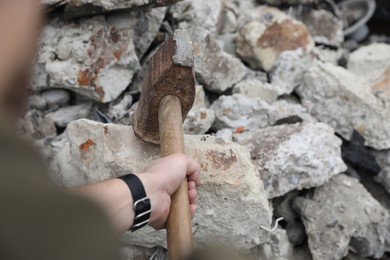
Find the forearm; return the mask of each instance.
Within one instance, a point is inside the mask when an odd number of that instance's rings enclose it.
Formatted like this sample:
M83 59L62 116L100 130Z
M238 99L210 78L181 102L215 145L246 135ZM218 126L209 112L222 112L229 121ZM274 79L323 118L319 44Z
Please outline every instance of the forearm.
M105 211L108 215L117 231L122 233L128 230L133 224L134 217L133 202L132 196L130 191L126 183L119 179L113 179L105 181L99 183L75 188L71 189L73 191L81 195L89 198L99 204Z

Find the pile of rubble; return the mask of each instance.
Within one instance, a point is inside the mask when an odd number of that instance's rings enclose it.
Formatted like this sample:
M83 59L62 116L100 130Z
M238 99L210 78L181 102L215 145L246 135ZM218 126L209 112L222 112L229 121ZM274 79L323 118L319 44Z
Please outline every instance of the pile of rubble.
M134 135L131 127L133 111L137 104L148 60L174 29L182 28L188 31L193 40L197 85L196 101L184 124L187 152L201 162L203 186L199 188L199 208L192 225L197 244L231 243L243 253L262 259L358 259L362 257L382 258L390 249L390 111L390 45L383 43L359 45L344 40L343 23L335 13L318 7L313 1L264 1L274 5L289 3L296 6L285 11L253 1L223 0L196 1L146 0L42 0L50 16L41 36L32 85L33 93L29 101L30 109L21 122L24 133L32 138L42 150L53 170L53 180L66 187L87 184L141 170L149 162L159 156L158 147L141 142ZM166 246L164 232L146 228L135 235L126 234L122 237L124 259L147 259ZM275 231L270 232L262 227L270 228L275 218L285 218Z

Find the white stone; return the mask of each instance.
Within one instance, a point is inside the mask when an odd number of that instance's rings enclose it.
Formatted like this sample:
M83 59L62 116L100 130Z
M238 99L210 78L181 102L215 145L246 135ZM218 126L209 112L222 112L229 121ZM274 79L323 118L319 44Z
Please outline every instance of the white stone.
M69 103L71 96L69 92L69 91L62 89L50 89L41 92L41 96L45 101L48 107L60 107L65 105Z
M277 59L274 65L269 74L271 83L277 91L278 96L282 95L291 94L294 90L297 87L302 83L303 75L310 66L311 60L305 51L301 48L298 49L293 51L285 51L280 54Z
M234 141L240 144L247 146L251 151L252 158L256 164L264 184L264 188L267 193L269 198L279 197L295 189L299 190L317 187L325 183L333 176L342 172L346 171L347 168L341 158L341 140L334 135L334 130L326 124L320 123L308 124L285 125L270 127L264 129L252 130L239 134L234 134Z
M383 186L384 186L388 193L390 193L390 150L386 150L382 151L373 151L374 154L377 161L380 166L381 169L379 173L375 178L375 180Z
M259 19L249 22L239 29L239 33L236 39L236 50L238 55L254 69L263 69L268 72L273 66L280 53L284 51L301 48L306 52L310 52L314 46L314 42L304 24L291 18L279 10L278 9L264 6L257 9L259 17Z
M202 166L202 185L198 189L198 210L193 222L194 240L200 244L211 244L215 242L226 243L230 242L243 249L248 249L265 242L267 238L266 231L260 228L261 225L269 227L271 223L271 212L257 171L251 161L249 152L242 146L209 136L185 136L185 146L188 153L200 162ZM133 132L131 127L111 124L103 124L87 120L79 120L71 123L66 130L68 141L63 148L57 155L52 166L54 170L54 179L63 186L73 186L96 182L134 172L140 172L149 162L159 157L159 146L147 144L137 139ZM155 231L151 228L144 228L135 235L129 233L124 235L121 240L127 244L148 247L153 247L159 245L165 246L165 231Z
M187 116L184 122L183 127L184 133L189 134L198 135L205 134L211 127L215 119L215 115L213 110L206 108L206 100L205 93L202 86L198 85L196 88L196 94L194 104Z
M358 180L342 174L334 177L326 184L314 190L314 194L307 198L302 198L298 197L294 202L294 206L301 215L307 231L309 247L314 260L334 259L336 260L341 259L347 255L349 249L362 257L373 257L377 259L381 258L388 248L390 239L390 219L388 211L381 206L363 186Z
M390 148L390 122L388 119L390 116L390 104L382 101L373 94L367 81L352 73L342 68L327 63L315 62L304 75L303 83L296 90L302 100L303 105L307 108L310 113L320 121L330 125L345 139L350 140L353 130L357 130L365 139L365 145L378 149L385 149Z
M221 96L214 102L210 108L214 111L216 118L212 128L215 130L219 130L225 128L229 128L235 131L243 131L253 129L262 128L280 123L281 121L297 123L298 122L314 122L316 121L307 111L303 106L282 100L269 104L260 98L251 98L241 94L234 94L231 96Z
M248 97L255 98L259 98L269 103L276 101L278 94L276 87L268 83L265 83L258 79L254 78L248 78L250 79L245 79L237 83L233 88L233 93L235 93L242 94Z
M134 74L140 67L133 42L134 33L132 29L137 20L130 15L123 15L107 18L100 16L76 22L65 22L55 19L46 26L42 34L36 74L33 86L35 90L51 88L63 88L71 90L103 103L109 102L117 98L130 83Z
M200 27L190 27L188 29L193 41L195 66L196 78L207 90L219 93L221 93L232 87L236 83L240 81L246 74L247 70L246 68L239 59L227 53L220 48L215 38L206 30Z
M49 118L59 127L65 127L70 123L75 120L83 118L86 118L91 112L91 108L92 108L91 104L87 103L85 104L76 105L62 108L61 108L53 112L51 112L45 115L45 118Z

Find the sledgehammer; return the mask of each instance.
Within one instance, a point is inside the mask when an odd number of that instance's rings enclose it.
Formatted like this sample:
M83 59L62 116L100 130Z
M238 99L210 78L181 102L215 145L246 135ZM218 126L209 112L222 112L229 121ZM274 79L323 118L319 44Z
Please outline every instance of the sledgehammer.
M156 144L160 144L161 156L164 157L172 154L184 152L183 131L182 124L192 106L195 98L195 85L193 51L192 45L187 31L177 29L174 33L153 56L150 61L144 82L138 107L133 117L133 126L135 134L144 141ZM188 186L185 180L172 197L170 212L167 222L167 233L168 255L169 260L182 260L187 258L191 254L192 248L192 233L188 194Z

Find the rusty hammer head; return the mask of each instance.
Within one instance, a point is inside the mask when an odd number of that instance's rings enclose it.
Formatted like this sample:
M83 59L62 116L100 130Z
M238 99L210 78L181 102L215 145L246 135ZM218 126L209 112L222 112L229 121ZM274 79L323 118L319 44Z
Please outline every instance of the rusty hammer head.
M133 116L133 128L136 135L146 142L158 144L160 140L159 135L159 130L158 113L160 102L166 95L175 95L181 100L183 122L193 104L195 97L195 82L194 71L193 48L188 33L184 30L177 29L174 33L153 56L150 61L144 81L140 99L137 109Z

